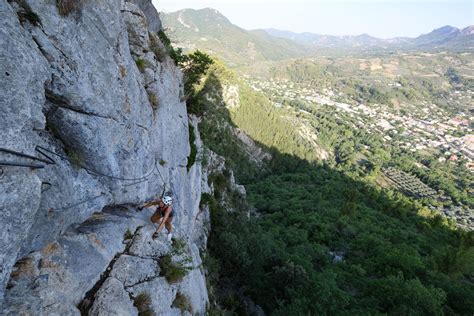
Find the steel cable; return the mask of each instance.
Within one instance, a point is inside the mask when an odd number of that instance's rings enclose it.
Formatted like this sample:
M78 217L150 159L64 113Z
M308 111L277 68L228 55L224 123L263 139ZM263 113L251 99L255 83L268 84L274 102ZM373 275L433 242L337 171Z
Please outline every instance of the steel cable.
M53 158L49 157L47 153L54 155L62 159L67 161L72 164L82 168L92 174L100 176L109 178L114 180L125 181L134 181L147 180L149 176L153 173L156 167L156 158L153 167L149 172L142 176L137 178L124 178L106 174L93 169L86 166L80 163L74 162L69 159L69 158L56 153L44 147L38 145L35 149L38 152L42 155L46 157L54 163L52 164L56 164Z
M166 183L157 165L157 160L155 159L152 169L143 176L135 178L130 178L120 177L103 173L88 167L80 163L74 162L69 158L48 149L42 146L38 145L34 148L44 159L20 152L4 148L0 148L0 152L6 153L40 162L44 164L23 163L19 162L3 161L0 160L0 166L10 166L27 167L35 169L43 168L47 165L58 165L52 156L55 156L81 168L93 175L104 177L115 180L124 181L136 181L128 184L123 184L122 187L126 187L139 184L144 182L149 181L149 177L157 171L164 184L164 188L166 188ZM85 200L72 204L71 205L53 210L65 210L91 201L105 195L102 191L101 194ZM48 182L42 184L49 186L41 191L43 193L49 190L53 185ZM1 170L3 176L3 167Z

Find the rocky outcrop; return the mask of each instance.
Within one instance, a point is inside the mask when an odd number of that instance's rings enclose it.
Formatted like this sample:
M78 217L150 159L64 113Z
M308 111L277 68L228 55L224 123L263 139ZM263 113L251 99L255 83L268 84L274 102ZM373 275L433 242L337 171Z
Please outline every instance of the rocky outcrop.
M140 9L145 15L147 19L149 31L154 32L158 32L162 29L162 24L157 11L155 7L153 5L151 1L147 0L133 0L129 1L131 2L138 6Z
M171 306L178 291L188 297L195 313L204 313L207 300L205 281L200 266L199 247L206 238L199 203L203 181L200 163L195 163L188 171L186 167L190 149L186 106L182 99L182 75L168 56L156 33L162 26L150 0L124 2L120 0L94 1L0 0L0 99L2 136L0 140L0 207L0 299L7 314L61 315L80 314L79 307L94 315L137 314L133 299L143 291L149 292L153 307L162 311L179 312ZM171 285L160 275L159 262L173 248L165 241L151 241L150 210L137 213L135 205L159 196L164 190L175 196L175 236L186 244L186 252L191 259L192 269L181 281ZM132 232L133 238L124 243L126 231ZM200 147L198 130L196 142Z

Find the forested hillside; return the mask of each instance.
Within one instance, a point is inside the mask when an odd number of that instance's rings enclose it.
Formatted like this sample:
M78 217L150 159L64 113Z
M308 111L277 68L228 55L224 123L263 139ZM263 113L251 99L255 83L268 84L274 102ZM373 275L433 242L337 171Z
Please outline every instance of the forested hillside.
M204 142L209 148L225 157L230 168L235 171L239 181L246 184L247 200L231 189L228 178L211 177L211 182L217 190L214 196L204 196L202 201L210 206L212 229L207 263L216 313L224 309L240 314L248 312L245 301L250 298L268 313L278 315L327 314L468 314L474 312L474 288L472 281L474 270L474 238L472 233L458 230L435 212L400 193L375 186L371 177L345 161L357 152L352 147L343 160L342 148L336 150L336 156L323 161L317 159L317 151L294 132L298 129L283 118L291 117L287 109L272 109L263 95L250 90L219 62L210 68L206 79L201 85L193 104L201 116L200 128ZM245 146L232 131L239 128L273 156L258 166L246 153ZM337 142L350 140L340 121L333 126L321 126L321 143L338 148ZM222 207L222 200L227 199L225 207L235 209L231 214ZM228 91L233 85L238 92L229 95ZM319 115L330 121L330 117L322 111ZM364 133L354 137L365 138ZM254 210L249 218L248 209Z
M218 57L233 66L246 65L259 61L272 60L281 60L289 58L308 56L311 51L310 48L296 43L286 39L273 37L263 31L247 31L233 24L217 10L208 8L199 10L187 9L179 11L160 15L167 28L167 32L171 39L181 47L188 51L192 51L196 49L204 50L210 54Z
M474 250L472 182L474 178L468 170L471 141L468 110L474 96L472 87L473 57L471 53L430 52L353 54L282 60L266 57L257 62L241 63L228 54L236 50L219 42L207 47L207 41L197 38L184 15L175 17L187 44L223 58L226 65L216 59L206 71L203 79L195 83L188 101L188 110L201 117L199 126L205 146L226 159L226 171L208 177L215 194L203 194L201 203L211 209L211 231L205 265L207 269L212 315L258 313L260 308L269 315L471 315L474 311ZM211 28L214 37L229 34L226 27ZM246 194L232 186L234 174L238 182L245 185ZM229 21L216 20L219 27ZM206 27L195 25L200 31Z

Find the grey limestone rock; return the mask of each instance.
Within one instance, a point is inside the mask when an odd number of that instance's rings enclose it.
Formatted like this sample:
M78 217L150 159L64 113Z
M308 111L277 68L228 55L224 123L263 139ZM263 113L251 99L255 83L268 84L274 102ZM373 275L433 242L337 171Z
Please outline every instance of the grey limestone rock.
M150 0L131 1L115 0L84 1L68 14L59 14L56 1L46 0L2 1L0 5L0 125L2 131L0 147L38 157L33 158L0 151L0 160L25 164L36 164L39 168L1 166L0 173L0 301L4 314L59 315L81 315L77 306L86 306L86 312L97 315L137 313L125 291L133 296L141 290L161 295L151 297L157 312L180 315L181 311L171 307L179 286L188 295L196 312L204 313L207 301L204 274L200 268L199 247L205 247L207 229L203 228L206 215L199 207L204 175L199 160L187 171L187 159L190 153L188 124L191 120L197 136L196 145L201 146L195 118L188 117L185 104L182 100L183 89L182 74L169 57L154 55L164 48L154 34L162 28L158 15ZM135 206L159 196L164 189L175 197L174 237L184 240L188 245L195 267L181 284L170 285L159 275L158 258L170 252L172 246L163 239L151 240L153 229L149 219L152 209L137 214ZM41 23L18 19L17 12L27 8L37 16ZM134 235L130 241L124 243L124 234L128 231ZM136 64L138 59L145 61L145 69Z
M149 282L143 283L127 289L128 292L135 298L141 294L149 296L151 300L151 306L153 311L158 315L167 315L176 314L175 310L173 313L172 302L173 302L177 292L176 286L171 285L167 282L165 278L159 277ZM179 313L176 315L181 315Z
M137 233L132 242L129 252L132 256L136 256L148 258L153 258L157 259L162 256L166 254L170 251L171 247L170 243L165 242L165 237L161 235L155 240L151 238L155 230L155 229L152 225L148 225Z
M161 21L159 17L158 13L156 9L149 0L127 0L137 5L144 14L146 15L148 23L148 29L152 32L158 32L162 27Z
M124 315L129 315L131 316L138 315L138 311L133 305L128 293L124 290L122 282L112 277L108 277L105 281L103 285L98 291L93 305L88 314L92 316L101 316Z
M143 282L148 279L152 278L159 274L160 270L158 264L156 260L144 258L136 257L128 255L121 255L115 263L112 271L110 275L118 280L126 287L132 286L138 283Z

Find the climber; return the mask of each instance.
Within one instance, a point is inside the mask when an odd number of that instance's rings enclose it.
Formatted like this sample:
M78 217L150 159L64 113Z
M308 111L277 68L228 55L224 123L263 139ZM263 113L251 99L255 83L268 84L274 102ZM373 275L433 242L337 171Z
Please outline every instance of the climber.
M157 205L156 211L154 213L151 217L151 221L155 224L160 224L151 238L156 239L159 235L160 230L165 226L168 232L167 239L169 241L171 241L172 235L172 221L174 213L172 206L173 200L171 196L165 196L161 199L149 202L142 206L137 209L141 211L144 208L152 206Z

